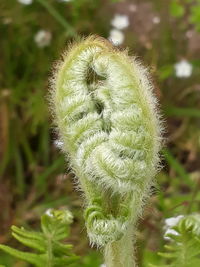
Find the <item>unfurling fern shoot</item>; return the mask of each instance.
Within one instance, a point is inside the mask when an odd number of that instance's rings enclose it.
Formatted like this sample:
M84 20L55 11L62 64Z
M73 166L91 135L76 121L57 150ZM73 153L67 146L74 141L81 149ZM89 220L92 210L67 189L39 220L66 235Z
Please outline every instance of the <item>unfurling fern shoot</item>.
M81 188L85 195L85 221L90 242L98 247L103 247L107 267L114 266L135 266L133 252L134 229L138 218L141 214L143 204L150 194L159 160L158 155L160 147L160 125L156 109L156 101L152 93L152 87L146 70L133 58L128 57L127 52L122 52L113 47L110 43L102 38L92 36L72 46L63 56L63 61L59 63L53 80L51 94L51 107L63 146L63 151L67 153L73 170L77 177Z

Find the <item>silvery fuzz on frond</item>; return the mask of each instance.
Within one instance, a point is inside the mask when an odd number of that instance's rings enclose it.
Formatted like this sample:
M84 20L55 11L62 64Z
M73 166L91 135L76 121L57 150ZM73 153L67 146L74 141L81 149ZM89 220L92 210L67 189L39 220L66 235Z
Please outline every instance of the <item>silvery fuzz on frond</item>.
M156 101L152 93L152 87L146 71L135 58L129 58L126 51L122 52L113 47L110 43L102 38L92 36L71 47L63 56L63 60L58 64L52 85L51 100L55 120L63 146L63 151L67 153L73 169L79 180L80 188L84 191L86 200L85 217L88 235L91 243L100 247L112 242L122 239L128 229L134 225L140 215L143 204L150 194L150 191L159 162L158 154L160 147L160 125L156 109Z

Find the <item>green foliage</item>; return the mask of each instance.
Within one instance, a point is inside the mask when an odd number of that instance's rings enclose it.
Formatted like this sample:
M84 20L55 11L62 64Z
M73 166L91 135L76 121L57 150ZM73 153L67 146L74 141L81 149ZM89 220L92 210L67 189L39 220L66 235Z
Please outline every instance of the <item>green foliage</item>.
M186 8L187 6L189 16L188 16L190 24L194 24L196 30L199 31L200 31L200 1L198 0L193 1L191 0L172 0L170 3L170 14L174 17L178 18L182 18L185 14L186 12Z
M0 249L17 258L23 260L32 264L38 267L61 267L68 266L78 261L78 257L71 252L72 245L61 242L61 240L65 239L69 234L69 225L72 221L72 216L70 212L66 210L49 210L48 214L44 214L41 218L41 232L31 231L25 230L23 227L19 228L15 226L11 226L13 237L26 246L34 250L39 251L36 253L24 252L10 247L5 245L0 244Z
M181 3L181 1L176 0L172 0L174 1L171 1L170 10L171 15L175 17L181 17L183 16L185 12L185 8L184 7Z
M50 207L69 206L76 218L76 223L73 224L72 238L77 245L77 250L82 256L80 261L74 266L97 267L104 262L99 251L95 253L89 247L86 237L81 208L83 202L72 189L71 179L64 158L55 146L53 141L57 136L50 126L49 114L45 102L45 96L47 92L47 81L53 62L59 57L60 53L76 34L87 36L91 34L97 34L107 38L112 28L111 21L116 13L129 16L129 27L123 31L125 39L122 47L129 47L153 72L155 88L154 93L158 96L161 108L166 121L167 149L162 163L164 167L157 177L159 189L151 199L149 205L145 210L144 219L139 225L137 251L139 266L147 267L149 262L159 266L166 259L161 257L155 252L163 249L162 223L164 218L172 217L176 214L184 214L199 211L200 195L199 185L200 133L199 121L200 115L200 100L199 87L200 81L199 32L198 34L200 0L155 0L151 1L85 0L62 1L58 0L33 0L31 5L23 5L17 0L0 0L0 49L1 53L0 66L0 176L1 181L0 192L1 219L0 230L0 242L18 249L24 248L13 237L10 241L9 229L10 223L26 226L38 221L39 214ZM187 78L178 78L173 65L183 58L193 64L192 76ZM9 267L30 267L28 263L17 259L0 249L0 264ZM36 33L42 29L50 32L52 36L49 46L39 48L34 40ZM155 16L159 18L156 23L152 22ZM96 206L94 216L98 215Z
M166 79L172 75L173 73L174 68L173 65L169 65L171 64L160 67L159 71L158 69L158 74L161 81L165 80Z
M166 235L170 238L170 244L165 245L165 252L160 252L159 255L165 259L166 264L162 265L159 265L159 267L166 266L175 267L179 266L186 267L200 267L200 214L192 214L194 215L189 215L182 218L177 225L171 228L177 232L177 234L170 233ZM150 266L155 266L154 264Z
M200 1L198 0L198 6L192 6L191 9L190 22L194 24L197 31L200 31Z
M100 254L96 251L94 251L89 253L84 257L83 258L81 263L81 267L97 267L101 266L101 265L103 261L102 262L102 257L100 257Z
M171 166L176 172L183 180L183 182L184 182L189 185L192 186L193 182L192 181L183 167L171 153L168 149L163 149L162 151L163 155L165 158L166 162L171 165Z
M77 35L77 34L71 25L66 21L64 17L62 17L58 11L54 8L54 6L49 3L47 2L49 1L43 0L35 0L37 1L46 8L46 9L49 13L50 14L63 26L69 36L71 36L76 37Z

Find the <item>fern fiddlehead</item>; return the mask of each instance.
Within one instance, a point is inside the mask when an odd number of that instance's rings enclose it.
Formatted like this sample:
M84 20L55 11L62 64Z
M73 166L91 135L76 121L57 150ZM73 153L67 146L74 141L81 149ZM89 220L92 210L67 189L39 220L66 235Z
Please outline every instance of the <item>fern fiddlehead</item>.
M160 126L155 107L155 100L152 94L152 88L146 72L135 59L130 59L126 52L121 52L113 48L111 44L101 38L95 37L89 37L71 48L63 57L63 61L58 66L53 82L51 96L52 108L63 145L63 151L68 154L73 170L79 179L80 187L84 191L86 199L85 218L88 235L91 243L100 247L104 246L107 266L133 266L132 248L133 228L141 211L144 200L148 197L158 163L158 153L160 146Z

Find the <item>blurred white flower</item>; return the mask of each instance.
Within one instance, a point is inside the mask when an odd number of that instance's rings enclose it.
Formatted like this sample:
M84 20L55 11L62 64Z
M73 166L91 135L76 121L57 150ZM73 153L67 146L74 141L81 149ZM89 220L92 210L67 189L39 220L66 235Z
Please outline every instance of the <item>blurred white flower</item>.
M177 217L173 217L165 219L165 223L166 227L172 227L176 225L177 225L180 220L181 219L185 216L182 215L178 215Z
M54 144L57 148L61 149L63 145L63 142L59 140L56 140L55 139Z
M189 62L185 60L182 60L174 65L175 71L176 76L180 78L186 78L191 76L193 67L192 66Z
M40 30L35 34L34 39L35 43L39 46L37 47L41 47L41 48L49 45L51 41L52 37L52 36L51 32L44 30Z
M171 228L167 229L164 235L164 239L166 240L170 240L170 237L167 236L168 234L179 235L178 232L177 232L173 229L169 229Z
M46 210L45 214L49 216L49 217L53 217L53 214L51 213L52 211L52 209L50 208Z
M29 5L32 4L33 0L17 0L18 2L25 5Z
M106 267L106 264L101 264L100 267Z
M124 15L116 14L112 20L111 21L111 25L117 29L120 30L127 28L129 25L129 19L127 15Z
M170 240L170 237L167 236L167 234L171 234L178 235L178 231L177 233L174 229L170 229L175 226L179 223L179 222L184 216L182 215L180 215L176 217L173 217L165 219L165 225L164 227L165 231L164 235L164 239L169 240Z
M108 38L113 44L117 46L117 45L121 45L123 42L125 38L124 33L121 31L116 29L112 29L110 32L110 34Z
M160 22L160 17L156 16L154 16L152 20L154 24L159 24Z
M71 2L73 0L57 0L60 2Z

